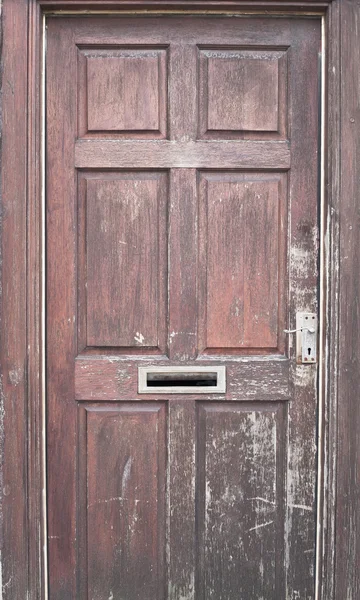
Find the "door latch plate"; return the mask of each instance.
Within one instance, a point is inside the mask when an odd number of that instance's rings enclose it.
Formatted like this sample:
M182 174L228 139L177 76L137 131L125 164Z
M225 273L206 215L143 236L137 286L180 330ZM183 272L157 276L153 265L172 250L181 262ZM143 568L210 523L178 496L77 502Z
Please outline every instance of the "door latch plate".
M312 364L317 362L317 317L316 313L302 312L298 312L296 315L296 347L297 363L302 364Z

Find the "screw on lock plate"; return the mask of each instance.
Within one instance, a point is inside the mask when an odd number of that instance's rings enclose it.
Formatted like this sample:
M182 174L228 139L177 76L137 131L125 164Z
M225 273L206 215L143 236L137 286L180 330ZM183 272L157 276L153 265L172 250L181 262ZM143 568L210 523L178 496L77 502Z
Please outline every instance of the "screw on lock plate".
M292 330L285 330L285 333L296 333L296 361L300 364L313 364L317 362L317 316L315 313L301 312L296 313L296 328Z

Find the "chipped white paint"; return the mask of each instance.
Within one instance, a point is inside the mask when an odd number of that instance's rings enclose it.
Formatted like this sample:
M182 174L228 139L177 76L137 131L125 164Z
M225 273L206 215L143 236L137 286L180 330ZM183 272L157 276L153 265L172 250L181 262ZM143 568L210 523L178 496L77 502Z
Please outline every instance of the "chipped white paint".
M194 574L192 573L188 584L186 587L173 584L169 581L168 590L168 595L169 599L174 600L194 600L194 593L195 589L194 580L195 582Z
M291 246L291 262L292 276L295 276L297 278L307 277L308 273L309 273L312 266L314 260L311 254L308 250L301 248L301 246Z
M9 380L11 384L11 385L16 386L21 382L22 378L22 370L20 369L14 369L9 371Z
M136 335L134 337L135 342L140 343L138 344L143 344L145 338L144 337L141 332L136 332Z
M114 598L112 590L110 590L110 591L109 599L107 600L114 600Z
M5 591L7 587L8 588L11 584L11 582L13 578L13 576L11 576L7 582L3 584L1 589L2 591L2 595Z
M186 331L185 332L181 331L178 332L172 331L169 336L169 343L171 344L176 336L185 336L192 337L196 335L194 332L190 332Z
M316 377L317 375L316 368L314 368L310 365L303 365L297 364L294 374L294 381L295 385L304 388L310 389L312 388L316 390Z
M90 508L96 505L102 504L106 504L114 502L118 502L122 503L124 499L123 498L122 496L116 496L118 497L113 497L106 499L100 499L92 503L88 504L87 508L89 509Z
M126 462L123 473L122 477L121 492L123 497L125 493L128 481L130 476L132 463L132 459L133 458L129 457Z

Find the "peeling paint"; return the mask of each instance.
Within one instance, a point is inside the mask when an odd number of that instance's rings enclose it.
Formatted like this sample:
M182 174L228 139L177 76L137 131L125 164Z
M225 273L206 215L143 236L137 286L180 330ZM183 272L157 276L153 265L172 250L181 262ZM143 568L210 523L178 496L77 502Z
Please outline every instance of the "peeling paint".
M134 339L137 343L142 344L143 344L145 338L144 337L141 332L136 332L136 336L135 334Z
M128 481L130 476L132 463L132 459L133 458L129 457L126 462L125 466L124 467L122 478L121 491L123 497L125 493Z
M107 499L101 499L89 504L88 505L87 507L88 509L96 505L103 504L105 504L118 501L118 502L122 503L123 502L123 498L120 496L116 497L112 497Z
M11 384L12 385L16 386L21 382L22 378L22 373L21 369L14 369L9 371L9 380Z

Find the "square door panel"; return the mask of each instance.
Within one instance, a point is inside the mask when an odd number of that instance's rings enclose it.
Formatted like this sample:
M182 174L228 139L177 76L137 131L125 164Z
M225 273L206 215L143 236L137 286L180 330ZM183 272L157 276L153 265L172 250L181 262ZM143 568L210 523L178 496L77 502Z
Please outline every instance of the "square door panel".
M166 69L166 49L122 48L124 49L95 49L81 50L79 58L80 79L79 94L79 136L100 134L116 135L124 137L166 137L166 98L167 92Z
M113 173L86 174L80 182L79 207L79 311L80 343L81 347L115 347L136 352L144 348L157 348L164 345L166 333L166 319L165 312L166 302L167 244L166 240L167 206L167 174L162 172L123 172Z
M286 52L282 50L208 49L201 49L199 56L200 65L199 74L199 84L200 106L199 117L200 137L220 138L285 136L286 130Z
M209 172L201 174L200 181L199 233L200 237L199 312L199 339L200 351L211 353L220 351L262 353L283 351L283 341L284 303L286 291L286 176L276 173L254 173Z

